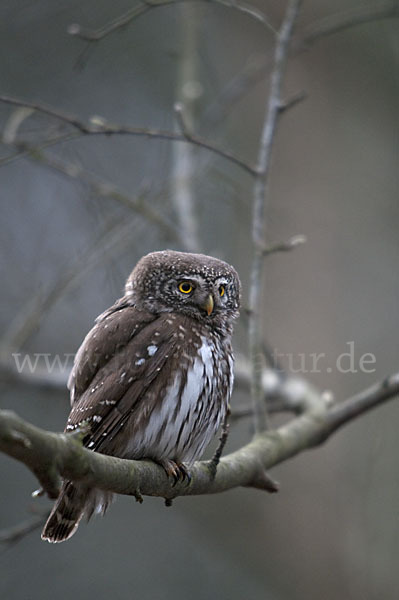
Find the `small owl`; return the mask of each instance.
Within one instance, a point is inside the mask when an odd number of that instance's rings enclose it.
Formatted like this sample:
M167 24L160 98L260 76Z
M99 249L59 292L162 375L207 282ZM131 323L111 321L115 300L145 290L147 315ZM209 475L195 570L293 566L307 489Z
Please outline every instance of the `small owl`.
M231 344L233 321L239 315L240 281L235 269L223 261L204 255L167 251L149 253L139 261L127 280L124 296L97 318L96 323L86 337L76 355L68 386L71 396L71 410L65 431L72 432L83 423L86 434L83 441L85 447L96 452L128 459L151 459L162 466L168 475L176 479L187 474L187 470L194 461L199 459L225 417L233 386L233 356ZM65 481L61 491L42 533L42 538L51 542L62 542L74 534L82 517L90 518L94 511L104 513L113 498L110 492L89 488L84 484Z

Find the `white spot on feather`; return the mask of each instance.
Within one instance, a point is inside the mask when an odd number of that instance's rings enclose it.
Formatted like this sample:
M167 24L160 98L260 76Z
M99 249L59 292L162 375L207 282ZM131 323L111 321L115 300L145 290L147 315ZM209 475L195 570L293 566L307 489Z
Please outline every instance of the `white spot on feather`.
M135 365L140 366L145 363L145 359L143 358L138 359L135 363Z
M158 348L156 345L149 345L147 348L148 355L151 356L152 356L157 352Z

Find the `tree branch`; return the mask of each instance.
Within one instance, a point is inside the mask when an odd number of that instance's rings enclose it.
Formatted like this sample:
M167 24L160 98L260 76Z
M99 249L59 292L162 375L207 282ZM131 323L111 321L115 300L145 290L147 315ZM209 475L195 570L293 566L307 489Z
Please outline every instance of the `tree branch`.
M265 254L265 234L264 230L265 210L273 144L278 120L283 104L281 98L282 83L288 56L288 52L293 30L301 5L301 0L289 0L283 21L277 37L274 55L274 61L271 76L269 97L267 109L260 142L257 166L257 173L254 183L253 217L252 222L252 236L254 251L250 279L249 302L249 318L248 329L250 362L252 371L251 384L251 395L254 407L255 431L260 432L268 426L268 420L263 398L261 377L263 365L261 321L259 310L261 304L262 279L263 262Z
M97 195L103 197L107 197L124 206L143 217L150 223L159 228L160 232L177 242L182 243L177 227L168 219L150 205L145 199L144 195L139 193L134 197L126 194L112 183L103 180L83 168L79 164L69 162L58 158L47 156L39 147L23 144L23 150L26 151L28 158L68 178L79 181L89 186L92 192Z
M5 367L10 366L10 354L18 351L38 328L41 321L46 315L49 308L55 304L70 285L74 283L99 261L110 247L119 247L130 242L131 228L131 223L123 217L106 223L104 228L80 254L79 259L74 261L63 269L59 269L58 275L47 290L41 292L29 300L23 311L17 314L9 325L7 330L0 341L0 364Z
M342 31L362 24L380 20L399 17L399 5L397 0L389 0L391 1L359 8L348 12L334 14L315 23L306 29L302 38L295 43L293 48L294 52L300 52L305 50L318 41L326 37Z
M109 35L127 26L140 17L155 9L172 5L187 3L189 0L154 0L156 1L145 0L145 1L124 13L102 27L96 30L81 27L79 24L73 24L68 27L68 33L81 39L88 42L97 42L103 39ZM237 10L260 22L273 32L276 32L264 13L252 6L233 0L201 0L209 4L218 4L233 9Z
M7 528L0 531L0 543L11 545L19 542L22 538L26 536L30 533L38 529L43 527L49 515L48 510L45 515L37 515L30 518L12 527Z
M399 373L397 373L359 393L343 403L333 405L328 412L326 420L325 433L326 438L350 420L355 419L366 411L373 409L383 402L391 398L399 393Z
M84 482L91 486L121 494L158 496L170 500L177 496L182 496L217 493L241 486L269 489L266 484L260 485L264 471L305 450L321 444L340 427L370 410L395 397L399 392L399 372L384 381L369 388L342 403L331 407L330 403L320 401L318 405L276 430L263 432L256 435L249 444L221 459L214 479L208 462L196 462L191 469L191 480L190 484L178 483L172 486L163 469L151 461L125 460L92 452L82 447L78 436L72 434L52 433L31 425L10 411L0 411L0 450L23 463L35 474L44 490L52 499L57 496L61 478Z
M283 252L292 251L300 245L302 245L307 242L306 235L299 234L292 237L286 242L280 242L263 248L263 256L268 256L272 254Z
M176 132L163 130L155 128L134 127L111 124L101 117L95 116L91 118L88 124L74 116L38 103L24 101L5 95L0 95L0 101L7 104L31 108L41 113L59 120L64 123L73 127L82 135L103 135L107 136L114 135L129 135L139 137L146 137L152 139L158 139L189 143L201 148L205 149L231 162L253 176L257 174L257 169L232 153L219 148L210 143L198 136L187 132ZM50 145L55 145L58 140L52 140ZM60 139L60 141L65 141L64 135ZM5 162L10 162L8 158Z

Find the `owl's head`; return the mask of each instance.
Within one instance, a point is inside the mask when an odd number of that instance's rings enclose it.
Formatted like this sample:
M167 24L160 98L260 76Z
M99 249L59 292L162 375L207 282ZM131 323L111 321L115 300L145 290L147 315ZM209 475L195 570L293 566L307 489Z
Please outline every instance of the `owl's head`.
M179 312L216 327L228 324L239 315L240 295L240 281L237 273L233 267L226 263L210 256L166 250L149 254L140 259L127 281L125 291L126 295L137 308L147 310L154 313L167 312Z

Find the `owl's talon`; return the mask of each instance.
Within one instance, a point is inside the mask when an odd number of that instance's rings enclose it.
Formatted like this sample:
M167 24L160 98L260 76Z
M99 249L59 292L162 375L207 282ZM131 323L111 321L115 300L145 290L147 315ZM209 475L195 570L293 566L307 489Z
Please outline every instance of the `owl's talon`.
M189 485L191 481L191 477L190 473L186 467L183 463L178 463L172 460L168 459L163 459L157 462L163 468L167 475L173 479L173 487L179 482L183 483L187 478L187 485Z
M187 482L187 486L191 483L191 479L192 479L190 472L187 468L183 463L178 463L178 467L180 472L180 478L182 483Z

